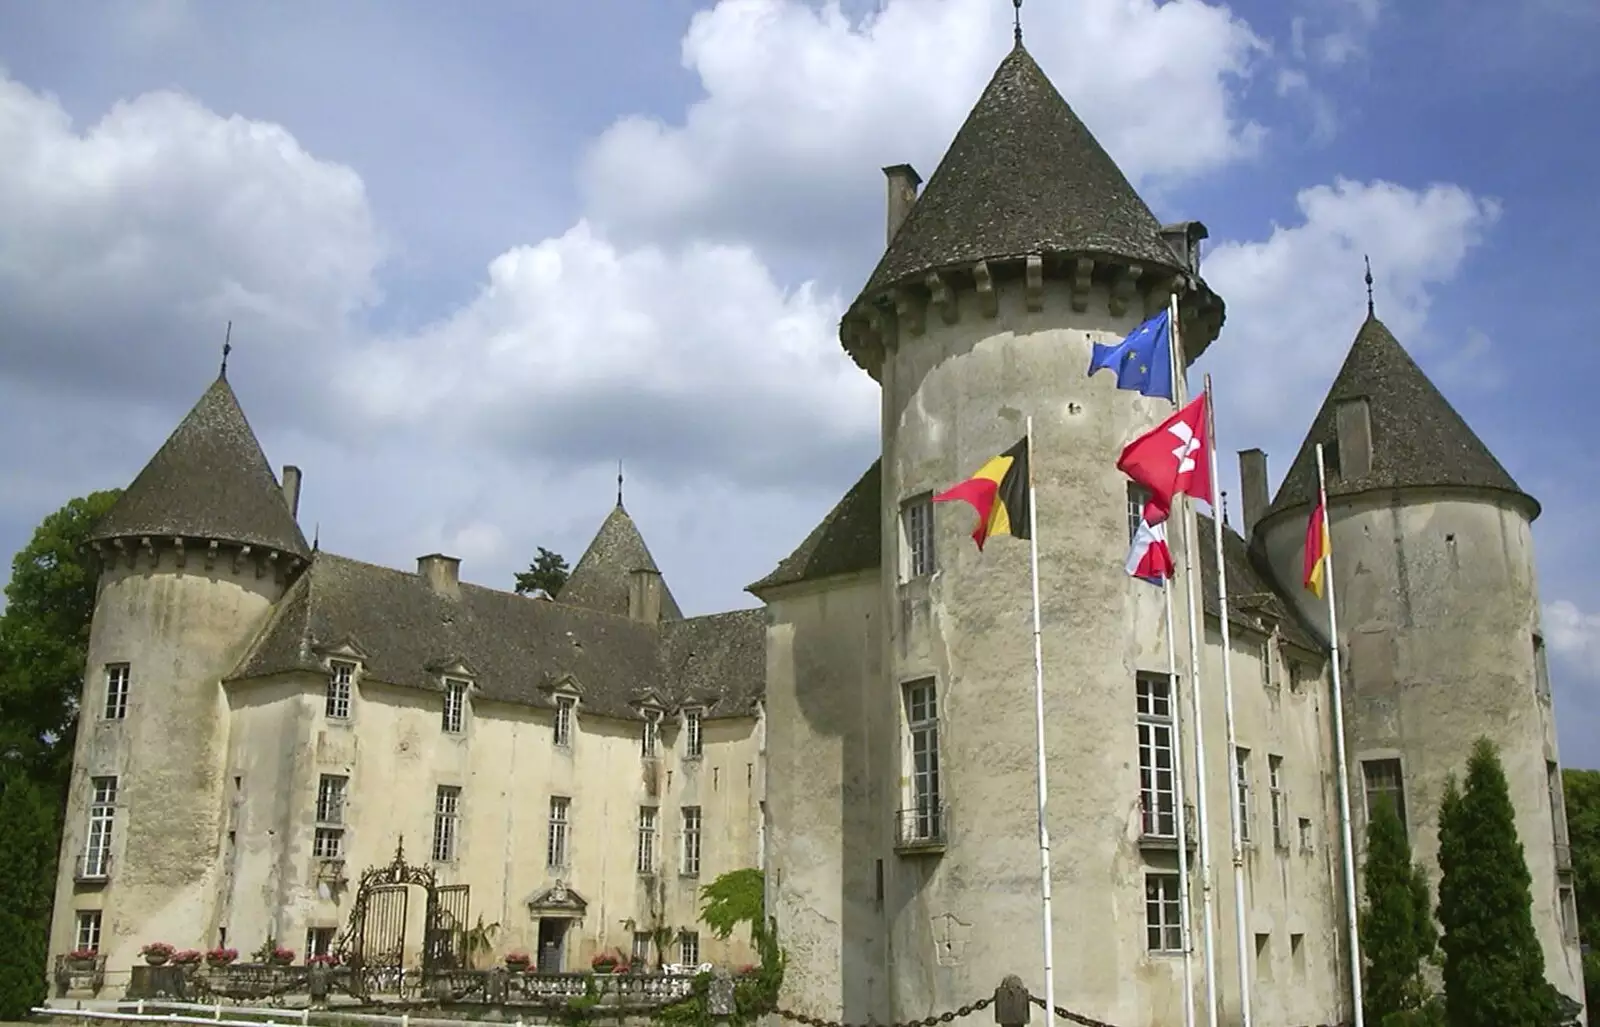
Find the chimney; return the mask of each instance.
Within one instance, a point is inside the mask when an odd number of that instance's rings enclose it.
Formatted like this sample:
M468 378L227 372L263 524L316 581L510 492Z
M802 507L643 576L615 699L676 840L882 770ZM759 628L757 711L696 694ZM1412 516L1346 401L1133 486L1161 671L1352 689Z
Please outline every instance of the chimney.
M302 472L296 465L284 465L282 475L282 488L292 516L298 518L298 504L301 490Z
M1371 472L1372 456L1372 444L1369 403L1365 396L1340 401L1336 409L1336 422L1337 444L1340 477L1349 480L1358 480L1367 476Z
M453 599L460 598L459 575L460 559L436 553L417 558L418 576L423 579L434 593Z
M910 164L899 164L883 168L887 181L887 243L891 243L908 216L918 196L918 187L922 181L919 175Z
M662 598L662 581L660 571L641 568L629 571L629 618L637 621L647 623L659 623L661 618Z
M1260 448L1253 448L1238 452L1241 489L1242 535L1248 542L1255 526L1270 504L1267 473L1267 456Z

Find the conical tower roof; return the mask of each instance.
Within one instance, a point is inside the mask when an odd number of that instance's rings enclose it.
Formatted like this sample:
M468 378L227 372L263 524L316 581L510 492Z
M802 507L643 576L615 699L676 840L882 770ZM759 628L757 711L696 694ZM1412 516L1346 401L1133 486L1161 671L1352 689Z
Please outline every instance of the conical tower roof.
M90 540L136 537L178 537L215 540L244 544L309 558L310 550L276 478L225 376L218 377L91 533Z
M1525 493L1381 321L1369 312L1266 516L1315 503L1317 492L1316 444L1332 450L1337 440L1336 417L1341 400L1367 398L1372 454L1370 471L1357 479L1328 470L1328 490L1333 497L1375 490L1420 487L1446 487L1490 490L1523 498L1537 517L1539 503Z
M643 569L661 573L634 521L619 501L608 516L557 595L558 601L620 616L629 614L630 571ZM662 620L678 620L683 616L663 578L661 613Z
M1111 158L1020 42L1002 61L868 281L863 297L934 269L951 265L1055 253L1098 254L1177 269L1179 258L1160 236L1160 223Z

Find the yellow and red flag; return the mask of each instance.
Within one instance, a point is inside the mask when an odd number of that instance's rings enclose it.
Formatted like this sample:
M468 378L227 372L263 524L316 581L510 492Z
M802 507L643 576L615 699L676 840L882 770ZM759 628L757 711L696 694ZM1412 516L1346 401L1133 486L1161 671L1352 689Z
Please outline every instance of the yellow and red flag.
M1331 547L1331 541L1327 523L1325 495L1319 493L1319 501L1312 514L1307 528L1304 551L1304 586L1320 599L1324 595L1326 568Z
M980 551L989 537L1006 533L1023 540L1031 539L1030 516L1030 484L1028 440L1026 436L1013 446L984 464L972 477L933 497L933 502L962 501L972 506L978 514L978 522L972 536Z

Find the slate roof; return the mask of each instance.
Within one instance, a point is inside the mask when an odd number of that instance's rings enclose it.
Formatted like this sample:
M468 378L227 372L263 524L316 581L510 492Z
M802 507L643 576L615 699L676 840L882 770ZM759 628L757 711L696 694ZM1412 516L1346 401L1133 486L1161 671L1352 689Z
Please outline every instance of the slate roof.
M1160 224L1109 155L1019 42L997 69L872 274L862 294L868 296L898 282L949 265L1046 253L1104 254L1177 269L1178 257L1160 235Z
M1329 492L1332 497L1379 489L1419 487L1457 487L1487 489L1524 497L1538 514L1538 503L1523 491L1382 322L1369 313L1264 518L1314 503L1317 490L1316 443L1332 448L1336 441L1336 413L1340 400L1367 397L1372 444L1371 472L1357 479L1337 474L1329 467Z
M877 459L791 555L787 557L768 575L746 589L755 593L771 588L881 567L882 546L879 504L881 495L881 460Z
M1260 572L1251 558L1246 540L1224 521L1223 538L1231 623L1269 632L1274 625L1278 627L1283 640L1320 654L1326 649L1300 618L1293 606L1279 591L1270 575ZM1221 606L1219 597L1214 520L1197 512L1198 536L1195 540L1201 571L1202 601L1205 613L1220 620Z
M487 699L540 707L553 706L550 687L571 676L582 709L622 718L640 716L632 702L652 692L670 705L705 705L707 717L749 716L765 685L765 618L762 610L744 610L651 625L577 606L461 583L459 599L439 595L418 575L318 551L229 678L235 680L299 670L321 672L317 648L349 643L366 655L365 674L390 685L438 691L436 668L459 659L472 670L478 693Z
M637 569L659 570L637 526L619 501L608 516L557 595L558 602L618 616L627 616L629 611L630 572ZM665 620L680 620L683 614L663 579L661 616Z
M144 536L159 536L225 540L310 557L310 549L289 507L288 502L226 378L219 376L88 536L91 541Z

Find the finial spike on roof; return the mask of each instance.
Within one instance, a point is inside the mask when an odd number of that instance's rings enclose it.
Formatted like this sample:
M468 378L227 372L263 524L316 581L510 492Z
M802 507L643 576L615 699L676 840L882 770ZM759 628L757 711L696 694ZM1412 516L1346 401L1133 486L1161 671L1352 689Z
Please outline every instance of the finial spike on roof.
M225 335L225 340L222 352L222 359L220 371L220 377L226 378L228 357L231 352L231 319L227 324Z
M619 459L618 464L617 487L617 507L621 508L623 505L623 486L624 482L623 469L623 461Z
M1373 278L1370 263L1370 258L1364 254L1365 269L1365 281L1367 292L1368 317L1371 318L1375 317L1375 309L1373 293Z
M1014 10L1014 39L1015 45L1020 47L1022 44L1022 28L1020 18L1020 11L1022 4L1022 0L1013 0Z

